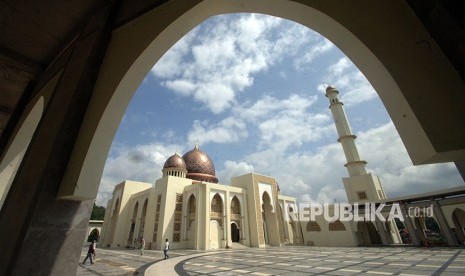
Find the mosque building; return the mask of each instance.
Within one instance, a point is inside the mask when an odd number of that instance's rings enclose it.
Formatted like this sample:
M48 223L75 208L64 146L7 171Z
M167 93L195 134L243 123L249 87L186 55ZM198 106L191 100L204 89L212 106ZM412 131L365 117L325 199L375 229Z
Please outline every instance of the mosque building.
M171 248L188 248L205 250L238 246L263 247L267 244L278 246L284 244L303 244L299 221L286 219L286 210L297 210L295 198L281 195L278 184L274 178L254 173L247 174L233 178L230 185L219 184L215 174L215 167L209 156L196 147L182 156L176 153L167 159L162 169L163 175L154 185L148 183L125 181L116 186L113 193L113 198L109 201L102 231L101 244L112 247L133 247L143 236L149 248L160 248L167 238L171 243Z
M306 204L297 205L296 198L280 194L280 188L275 178L251 172L231 179L230 185L220 184L215 174L215 167L210 157L196 146L182 156L176 153L167 159L162 170L163 176L153 184L127 180L115 186L112 198L108 202L99 244L106 247L134 247L144 237L147 249L161 249L166 239L170 240L170 248L205 250L224 248L257 247L292 245L323 246L351 246L399 244L403 242L396 224L393 220L383 221L376 217L368 220L366 216L362 221L338 219L329 220L321 213L310 220ZM361 160L355 143L356 136L352 133L343 108L343 104L338 98L339 91L332 86L328 86L326 92L337 131L347 162L345 166L349 176L342 178L349 204L353 205L376 202L377 206L384 203L389 207L398 204L400 213L405 217L405 232L409 232L409 242L418 245L428 239L424 213L417 217L408 217L407 209L425 207L425 197L432 201L436 209L434 216L448 245L456 245L460 242L465 242L465 200L458 199L465 192L460 188L421 196L405 197L398 200L388 200L378 177L366 171L366 161ZM334 204L326 206L334 215L338 206ZM380 212L386 218L391 210L383 208ZM362 218L370 208L356 211L362 213Z

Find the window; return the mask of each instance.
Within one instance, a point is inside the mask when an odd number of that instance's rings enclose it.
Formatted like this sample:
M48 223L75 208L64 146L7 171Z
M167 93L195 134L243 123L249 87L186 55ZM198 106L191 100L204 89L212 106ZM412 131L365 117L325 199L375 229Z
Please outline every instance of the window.
M316 221L309 221L306 228L308 232L316 231L317 232L321 231L321 229L319 225Z
M360 192L357 192L359 200L360 199L367 199L367 195L365 191L359 191Z
M344 225L340 220L336 220L336 221L329 223L329 231L346 231L346 229Z

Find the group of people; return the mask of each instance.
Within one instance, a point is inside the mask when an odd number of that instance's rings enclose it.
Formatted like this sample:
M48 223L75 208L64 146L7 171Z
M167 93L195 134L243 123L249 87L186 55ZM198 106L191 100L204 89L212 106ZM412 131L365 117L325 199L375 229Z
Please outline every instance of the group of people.
M96 255L96 240L93 240L90 245L86 256L82 263L83 265L86 263L87 259L89 259L91 264L92 264L95 262L93 261ZM168 253L169 247L169 243L167 238L163 249L164 255L164 259L168 259L169 257ZM144 253L145 245L145 239L143 238L141 238L140 245L140 251L141 257Z

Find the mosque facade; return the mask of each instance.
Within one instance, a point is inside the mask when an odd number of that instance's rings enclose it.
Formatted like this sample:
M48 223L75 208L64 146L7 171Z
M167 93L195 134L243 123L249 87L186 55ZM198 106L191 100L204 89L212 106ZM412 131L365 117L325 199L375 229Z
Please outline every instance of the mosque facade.
M233 178L230 185L219 184L216 177L214 165L209 156L197 147L181 156L176 153L167 159L162 169L163 175L154 185L148 183L125 181L115 187L113 196L108 205L101 240L101 244L111 247L134 247L143 236L149 248L160 248L166 239L170 240L171 248L187 248L204 250L242 246L253 247L263 247L267 244L277 246L285 244L303 245L302 233L299 222L295 219L288 219L287 210L297 210L296 198L282 195L275 178L254 173L247 174Z
M366 170L366 162L360 158L355 142L356 138L352 133L336 88L328 85L326 92L337 131L347 162L348 177L343 177L342 181L347 195L351 215L362 219L339 219L343 210L336 204L324 206L333 216L331 220L323 213L310 217L310 205L298 204L295 197L282 195L275 177L251 173L232 178L229 185L219 183L215 173L215 167L210 157L196 146L182 156L176 153L167 159L162 170L162 177L153 184L127 180L115 186L112 198L108 202L99 242L100 246L118 248L137 247L143 237L147 249L161 249L167 239L172 249L186 249L207 250L225 248L258 247L292 245L321 246L352 246L383 245L409 243L418 246L431 239L432 232L427 228L426 222L429 205L436 210L430 215L438 224L437 234L445 238L441 242L445 245L455 246L465 242L465 191L461 188L396 199L388 199L379 178ZM395 210L404 220L403 233L408 233L406 241L394 221L367 216L377 207L382 218L388 218ZM411 210L419 210L417 216L410 215ZM355 210L357 204L366 207ZM339 209L339 218L335 215Z

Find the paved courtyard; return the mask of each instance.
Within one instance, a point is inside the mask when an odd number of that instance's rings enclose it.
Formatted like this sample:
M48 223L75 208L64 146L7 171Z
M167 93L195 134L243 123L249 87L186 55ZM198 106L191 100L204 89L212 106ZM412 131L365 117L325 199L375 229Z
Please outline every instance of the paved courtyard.
M265 249L223 250L210 252L172 250L170 254L171 258L167 260L162 260L162 251L146 251L142 257L137 250L109 250L99 249L95 265L79 265L77 275L228 275L327 275L449 275L465 275L465 249L437 248L430 250L422 248L396 247L344 247L340 248L326 247L270 247ZM85 255L83 249L82 260Z

